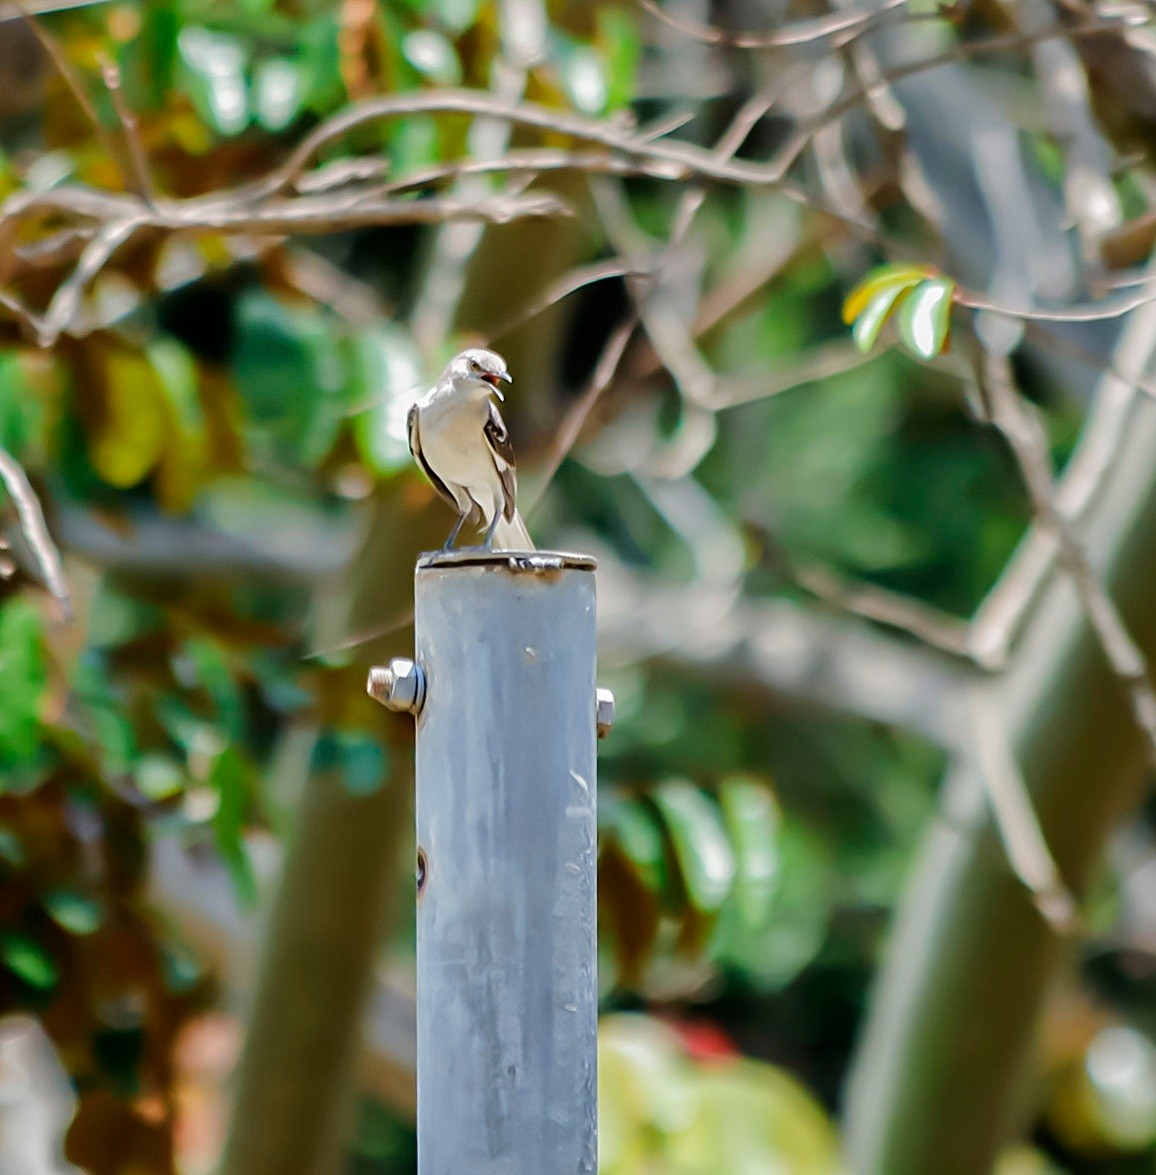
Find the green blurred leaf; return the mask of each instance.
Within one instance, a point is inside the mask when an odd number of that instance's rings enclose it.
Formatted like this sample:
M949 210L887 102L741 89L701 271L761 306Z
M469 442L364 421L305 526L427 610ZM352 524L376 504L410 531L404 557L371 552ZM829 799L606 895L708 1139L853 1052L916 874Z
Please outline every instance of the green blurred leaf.
M184 67L183 85L200 117L222 135L233 136L244 130L249 124L249 110L245 75L246 53L239 39L234 36L196 25L188 25L181 30L178 37L178 48Z
M104 922L104 910L101 904L95 900L77 892L68 890L57 890L46 894L42 901L47 912L54 921L69 933L80 936L93 934Z
M256 882L244 841L244 832L248 803L248 789L246 779L246 765L239 751L232 746L224 748L216 757L210 769L209 781L218 796L218 807L212 823L218 850L231 875L239 897L248 906L256 902Z
M48 679L44 655L41 617L33 604L25 597L13 596L0 605L0 760L10 765L20 765L37 758L41 747L40 710ZM0 792L17 782L5 774L0 780Z
M336 771L348 791L355 795L369 795L378 790L385 781L390 764L380 740L354 730L330 730L322 733L314 744L311 769L316 772Z
M252 91L252 103L257 122L270 133L279 133L294 123L302 111L306 93L306 85L302 70L298 63L287 57L262 58L255 67Z
M717 807L703 792L688 781L671 780L657 786L651 794L651 799L662 815L672 843L687 897L693 907L702 914L714 914L720 909L730 892L736 875L735 857Z
M8 829L0 828L0 859L9 866L18 868L26 863L27 855L23 845L17 836Z
M570 101L577 110L590 115L601 115L608 105L610 90L606 67L599 53L592 47L555 32L553 39L563 86Z
M639 22L624 9L607 5L599 5L596 12L597 42L603 53L608 84L604 111L609 112L628 107L635 93L638 63L641 57L642 46Z
M358 335L352 342L353 395L360 411L355 415L353 427L361 458L370 469L380 475L386 475L410 464L407 429L408 410L421 390L421 361L412 336L400 327L383 323Z
M665 885L666 857L664 836L652 810L641 801L629 798L613 797L600 802L599 815L607 833L614 838L635 869L642 883L656 894L662 894Z
M446 37L431 29L418 29L405 35L402 46L404 57L422 75L438 85L451 86L460 84L462 77L461 65L454 47Z
M30 986L40 990L48 990L56 986L59 980L59 971L51 955L35 941L23 934L10 933L0 935L0 957L9 970Z
M225 735L230 741L239 742L244 735L244 713L241 693L224 650L217 642L204 638L192 638L184 643L174 662L174 670L179 680L187 687L198 687L204 689L213 701L218 719Z
M907 296L899 310L897 322L900 337L906 348L921 359L930 360L940 353L948 336L954 283L947 279L936 279L921 283Z
M142 794L152 800L159 801L170 798L183 790L186 778L185 774L177 763L167 755L156 753L142 755L135 767L134 776L136 785Z
M739 777L723 780L719 788L719 799L736 859L737 871L732 899L743 922L751 929L766 924L772 904L780 867L777 838L781 817L777 803L770 788L760 781Z

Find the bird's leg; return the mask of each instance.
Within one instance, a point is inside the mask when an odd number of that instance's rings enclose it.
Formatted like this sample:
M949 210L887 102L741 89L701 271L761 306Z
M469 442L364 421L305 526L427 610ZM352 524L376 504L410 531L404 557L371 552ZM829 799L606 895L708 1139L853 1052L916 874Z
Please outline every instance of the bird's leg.
M467 517L466 513L460 514L456 523L443 546L442 550L447 551L452 549L460 531L465 522Z
M483 549L488 550L492 550L494 536L498 522L503 513L499 506L495 511L485 536L483 545Z

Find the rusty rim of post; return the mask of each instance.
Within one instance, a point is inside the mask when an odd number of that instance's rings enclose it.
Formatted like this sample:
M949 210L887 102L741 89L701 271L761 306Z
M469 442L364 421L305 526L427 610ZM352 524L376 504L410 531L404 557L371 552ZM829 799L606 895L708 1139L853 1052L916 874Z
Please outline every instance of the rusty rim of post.
M464 548L453 550L422 553L417 562L417 569L421 571L456 566L472 566L501 568L517 572L544 573L571 570L595 571L597 563L593 556L571 552L541 551L490 551L480 548L474 549Z

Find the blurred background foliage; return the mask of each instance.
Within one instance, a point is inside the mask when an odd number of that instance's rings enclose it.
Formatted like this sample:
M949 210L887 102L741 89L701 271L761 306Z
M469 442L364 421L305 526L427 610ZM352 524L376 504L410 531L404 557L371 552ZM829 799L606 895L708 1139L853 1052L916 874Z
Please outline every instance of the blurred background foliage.
M900 721L884 664L862 710L807 684L842 662L777 677L798 616L838 626L855 603L845 584L912 599L937 632L956 633L997 580L1029 523L1030 507L1006 447L972 418L959 366L882 348L860 355L839 315L844 296L898 240L921 259L982 286L996 250L961 135L996 119L1014 139L1052 299L1091 289L1064 206L1065 149L1017 49L923 79L935 97L901 129L869 104L797 169L810 201L755 187L713 188L682 246L663 254L684 185L562 172L532 181L566 198L575 216L504 224L364 227L304 236L143 231L99 267L52 349L38 348L15 317L0 324L0 444L28 470L64 556L74 620L43 586L10 504L5 516L13 557L0 611L0 1012L35 1016L63 1067L67 1160L94 1175L210 1171L224 1146L227 1096L266 925L294 939L293 902L271 905L284 855L290 895L339 873L351 825L379 823L378 862L328 913L393 999L372 1005L360 1109L342 1161L360 1175L414 1170L410 1079L389 1018L405 1007L412 953L411 724L387 717L364 697L366 666L406 650L413 557L440 542L452 520L411 465L403 432L409 398L461 344L484 339L506 353L516 380L506 408L537 542L597 552L606 625L602 675L618 696L618 721L600 756L602 1169L610 1175L840 1171L839 1118L853 1045L919 838L933 815L948 753L925 723ZM134 0L0 23L0 193L126 189L133 146L161 200L222 194L237 203L319 122L370 96L460 85L646 128L686 113L683 140L712 146L741 102L785 69L781 57L697 41L633 5L480 1ZM1151 807L1126 828L1088 908L1089 940L1042 1024L1042 1062L1003 1175L1148 1172L1156 1161L1152 938L1136 904L1152 909ZM324 148L296 190L405 177L457 158L505 149L491 121L421 114L363 125ZM1113 330L1096 323L1015 355L1060 464L1074 447ZM57 211L0 223L0 287L40 313L51 304L94 231ZM766 156L805 112L862 76L861 44L821 52L743 149ZM707 397L692 395L694 365L647 315L603 394L590 398L599 355L643 287L630 275L663 257L652 308L714 373ZM923 54L1025 27L1019 6L979 1L906 26L894 36ZM1121 157L1149 146L1150 113L1106 80L1091 92ZM752 2L678 5L681 19L764 30L821 12ZM1139 163L1109 178L1141 237L1152 175ZM0 1074L31 1073L29 1020L13 1019L0 1043ZM15 1159L15 1116L0 1105L0 1171L32 1175L64 1168ZM543 292L574 267L604 263L609 275L542 309ZM470 199L499 185L467 176L453 189ZM732 653L737 616L747 616L746 657ZM557 440L571 421L585 424L570 453ZM917 160L897 140L935 146Z

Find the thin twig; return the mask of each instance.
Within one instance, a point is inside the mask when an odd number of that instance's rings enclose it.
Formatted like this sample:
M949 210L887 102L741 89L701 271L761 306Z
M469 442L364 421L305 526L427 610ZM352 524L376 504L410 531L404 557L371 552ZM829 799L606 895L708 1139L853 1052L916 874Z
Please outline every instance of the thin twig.
M1057 505L1047 438L1036 415L1031 411L1016 388L1009 359L985 351L980 374L991 402L992 422L1009 444L1038 520L1054 534L1059 546L1061 562L1071 579L1111 671L1124 688L1136 722L1145 737L1149 758L1156 765L1156 698L1144 656L1129 633L1074 530Z
M524 511L527 518L541 502L559 468L575 445L588 418L604 393L611 385L617 373L638 323L637 314L631 313L622 320L608 338L590 379L582 394L566 414L558 428L548 458L541 472L537 493Z
M787 575L809 594L846 612L912 635L925 644L955 657L971 660L967 622L952 616L920 601L867 583L846 581L829 569L812 566L797 566L792 562L787 564Z
M0 477L9 496L15 505L22 533L35 557L46 586L57 601L64 619L72 619L71 599L60 556L50 536L39 500L19 462L5 449L0 446Z
M120 170L127 187L133 189L133 170L119 144L101 121L98 113L82 81L54 36L47 30L36 11L27 6L23 0L14 0L14 5L53 64L66 87L71 93L109 156Z
M1075 900L1063 881L1040 826L1028 789L1009 744L1003 720L989 691L993 687L980 685L969 690L972 735L969 746L988 798L995 823L1009 863L1018 878L1030 892L1039 911L1059 935L1070 936L1081 930L1081 921Z
M949 18L941 12L907 12L897 16L893 14L907 4L908 0L886 0L877 8L868 11L804 20L768 33L732 32L669 13L652 0L636 0L643 10L677 32L702 43L746 50L760 50L808 45L843 34L860 34L888 21L917 22L931 20L942 21Z
M577 292L593 284L608 280L645 275L650 271L636 265L616 259L610 259L575 268L563 274L529 305L503 321L496 327L486 333L491 340L501 339L516 330L541 313Z
M138 121L135 114L128 105L123 92L119 69L113 61L105 60L102 64L102 76L122 131L123 151L127 159L132 179L131 188L150 206L155 205L155 190L146 154L140 138Z

